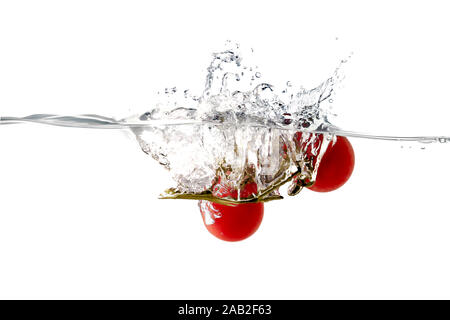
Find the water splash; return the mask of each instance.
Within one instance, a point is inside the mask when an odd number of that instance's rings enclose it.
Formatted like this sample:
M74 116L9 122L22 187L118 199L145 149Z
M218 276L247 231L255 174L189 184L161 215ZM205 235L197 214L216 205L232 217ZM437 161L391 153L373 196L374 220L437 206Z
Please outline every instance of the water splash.
M165 197L174 198L203 198L212 196L211 189L218 180L238 190L238 201L264 201L280 198L277 189L283 184L292 180L297 187L291 188L293 194L302 187L313 182L315 178L317 165L330 139L317 140L321 151L314 154L315 159L309 159L304 151L311 143L315 144L317 133L310 133L307 140L297 142L294 138L297 131L307 129L311 131L325 128L329 112L327 101L334 95L334 84L340 79L338 70L318 87L311 90L301 88L296 90L289 81L282 90L265 81L257 66L247 65L239 48L235 47L213 54L213 59L208 67L204 90L200 96L193 96L184 92L180 94L174 89L164 91L162 102L155 105L153 109L141 115L125 120L129 123L160 121L164 123L175 121L191 121L191 123L166 126L134 127L132 128L142 149L170 171L178 186L167 191ZM256 183L258 192L244 198L240 198L240 191L249 183ZM231 201L234 199L220 198L224 201Z
M293 183L287 193L294 196L304 187L314 182L320 160L328 145L333 142L336 135L363 138L430 143L436 142L445 143L450 141L450 137L438 136L403 137L372 135L342 130L332 125L331 120L334 116L332 109L335 98L335 87L342 81L343 75L341 66L348 61L344 58L332 75L317 87L309 90L287 81L284 88L277 88L264 78L257 66L246 64L239 46L230 44L227 50L213 54L213 58L208 67L204 90L200 95L194 95L189 89L181 90L175 87L167 88L159 93L159 101L147 112L123 119L117 119L94 115L65 116L49 114L37 114L24 117L0 117L0 124L24 123L29 122L71 127L131 130L143 150L171 172L176 186L166 191L163 197L170 198L205 199L220 202L244 202L267 201L281 198L277 188L288 182ZM215 197L211 191L213 185L219 180L238 190L238 199ZM241 197L240 191L249 183L257 184L257 192Z

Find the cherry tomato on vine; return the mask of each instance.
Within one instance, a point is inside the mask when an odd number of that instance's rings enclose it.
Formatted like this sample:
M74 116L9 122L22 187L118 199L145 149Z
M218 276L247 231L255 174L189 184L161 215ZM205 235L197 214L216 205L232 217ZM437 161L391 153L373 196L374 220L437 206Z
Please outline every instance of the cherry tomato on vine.
M336 190L346 183L350 177L354 169L355 159L354 151L352 146L347 137L337 136L335 143L330 142L330 143L321 160L319 165L315 182L309 189L318 192L328 192Z
M238 241L246 239L256 232L262 221L264 213L264 207L263 203L248 203L233 205L225 205L216 203L209 201L202 200L198 202L205 226L210 233L221 240L230 241ZM237 191L224 184L219 182L213 188L213 195L220 197L228 197L237 198ZM250 197L252 193L256 193L257 188L255 183L248 183L240 193L241 198Z

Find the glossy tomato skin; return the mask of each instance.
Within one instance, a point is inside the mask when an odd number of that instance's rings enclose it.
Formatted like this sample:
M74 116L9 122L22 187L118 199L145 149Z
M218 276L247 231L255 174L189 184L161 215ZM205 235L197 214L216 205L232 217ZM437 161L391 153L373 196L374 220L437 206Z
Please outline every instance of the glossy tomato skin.
M264 211L264 207L263 203L248 203L233 205L225 205L203 200L198 202L204 223L209 232L221 240L230 241L238 241L246 239L256 232L262 222ZM254 183L247 183L243 189L239 192L223 183L219 181L212 188L213 195L220 198L230 197L237 200L239 194L241 199L253 197L251 196L257 192L257 185Z
M262 221L264 213L264 207L263 203L257 203L239 204L235 206L230 206L202 200L199 204L205 226L210 233L216 237L225 241L241 241L253 235L258 229Z
M355 159L354 151L352 146L347 137L337 136L335 143L330 143L320 162L318 169L315 183L308 189L318 192L328 192L336 190L346 183L350 177L354 169Z

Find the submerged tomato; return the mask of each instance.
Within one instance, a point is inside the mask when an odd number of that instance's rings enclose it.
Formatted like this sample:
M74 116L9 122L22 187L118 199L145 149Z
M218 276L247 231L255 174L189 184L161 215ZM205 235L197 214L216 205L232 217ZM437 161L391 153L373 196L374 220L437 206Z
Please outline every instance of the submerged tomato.
M264 211L264 207L263 203L247 203L230 206L202 200L198 202L205 226L211 234L222 240L229 241L238 241L246 239L256 232L262 222ZM237 198L237 191L223 184L219 183L213 187L213 194L218 197L228 197ZM240 193L241 198L250 197L252 193L256 193L257 188L255 183L248 183Z
M346 137L338 136L334 144L330 143L322 158L318 168L316 179L314 184L308 189L318 192L327 192L336 190L347 182L353 172L355 161L354 151L352 145Z

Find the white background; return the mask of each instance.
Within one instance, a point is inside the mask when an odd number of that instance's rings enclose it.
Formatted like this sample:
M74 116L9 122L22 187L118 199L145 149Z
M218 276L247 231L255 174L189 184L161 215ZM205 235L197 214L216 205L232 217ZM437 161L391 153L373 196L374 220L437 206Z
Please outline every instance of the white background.
M120 131L73 129L32 125L0 126L0 298L211 298L344 298L450 298L450 211L448 207L450 145L427 146L353 139L357 165L350 181L338 191L320 195L306 190L296 197L267 204L263 225L254 236L240 243L226 243L211 237L204 227L195 202L158 200L156 195L171 184L166 172L141 151L133 139ZM255 58L264 76L275 84L290 80L309 86L317 85L332 73L341 58L355 52L345 70L346 78L334 104L340 126L346 129L372 133L408 135L425 134L450 135L448 87L450 73L448 32L450 25L446 1L312 1L244 1L0 1L0 117L39 113L124 115L148 109L152 93L168 85L201 90L211 52L220 51L228 38L255 49Z

